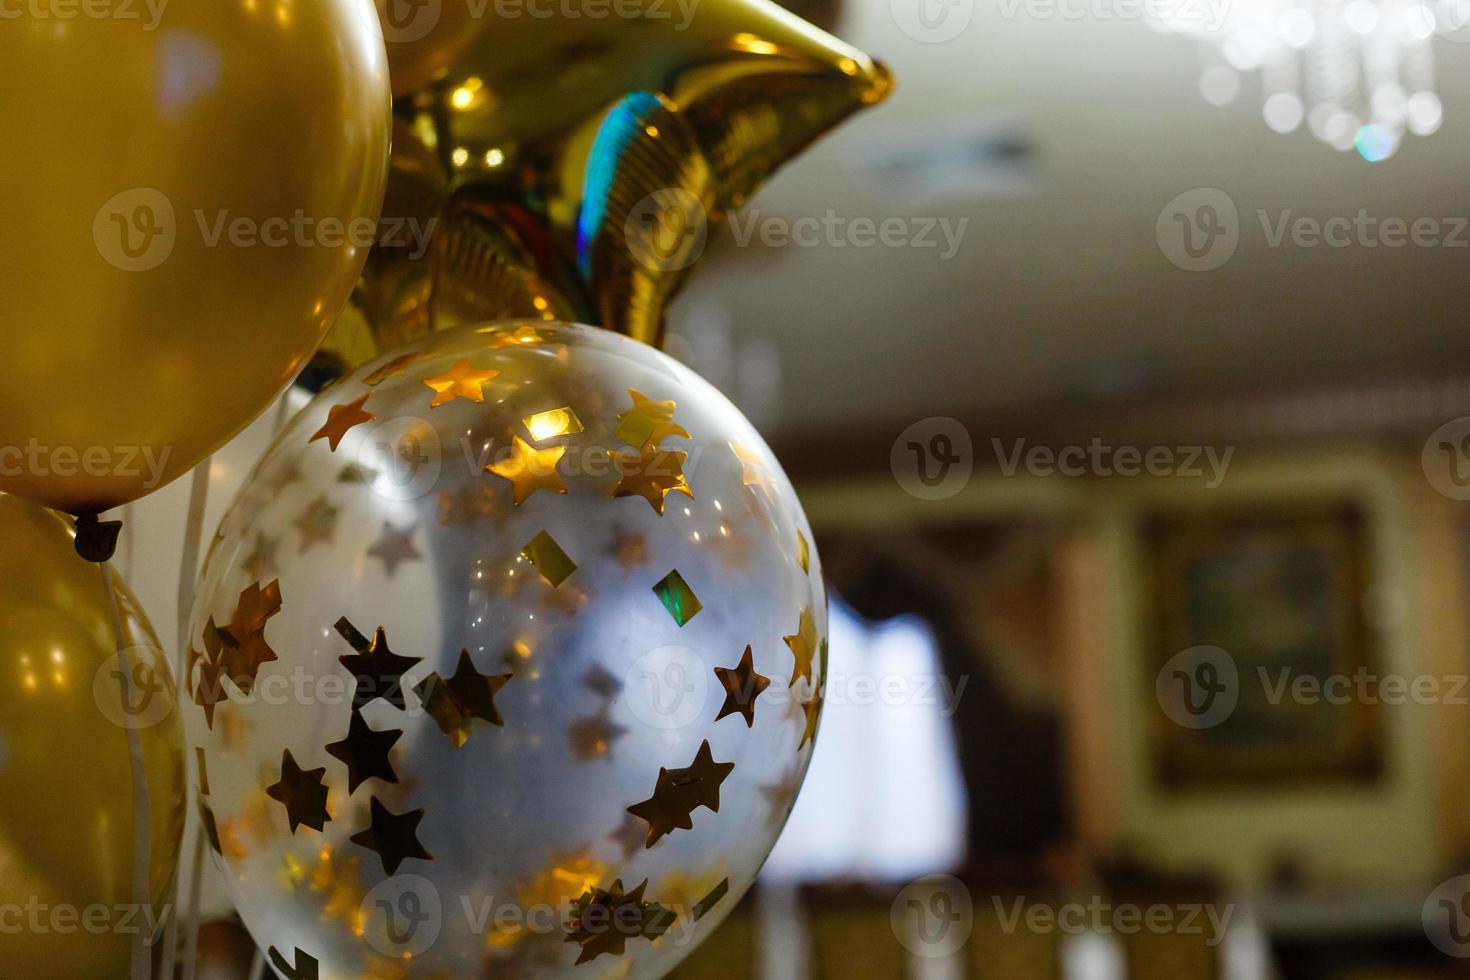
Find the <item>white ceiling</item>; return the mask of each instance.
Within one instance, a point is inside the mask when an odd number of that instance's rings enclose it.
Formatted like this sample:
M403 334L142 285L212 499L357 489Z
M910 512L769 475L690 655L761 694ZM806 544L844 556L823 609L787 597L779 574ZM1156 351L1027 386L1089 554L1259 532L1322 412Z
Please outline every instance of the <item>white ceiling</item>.
M727 240L707 257L674 313L675 332L693 336L694 363L753 410L757 421L786 431L826 429L864 419L891 423L940 413L973 417L1107 391L1179 396L1252 387L1453 373L1470 367L1470 248L1268 248L1256 212L1353 217L1361 208L1376 217L1470 216L1470 44L1434 41L1445 124L1433 137L1409 137L1396 156L1378 165L1332 150L1304 132L1278 136L1261 119L1258 81L1249 77L1235 105L1209 106L1197 91L1200 57L1196 41L1154 32L1139 19L1038 19L997 0L979 0L966 32L948 43L922 44L898 30L886 0L859 0L838 32L891 64L901 84L890 102L863 115L778 175L752 204L768 215L935 216L970 219L959 253L947 262L933 249L735 247ZM886 157L916 129L965 131L994 123L1019 126L1035 145L1033 189L981 188L926 203L864 178L862 162ZM1235 201L1241 218L1241 241L1232 259L1214 272L1188 273L1168 262L1155 239L1155 223L1166 201L1195 186L1221 188ZM740 386L724 365L731 360L700 326L721 310L753 368ZM776 399L765 405L750 382L767 348L778 353L782 374Z

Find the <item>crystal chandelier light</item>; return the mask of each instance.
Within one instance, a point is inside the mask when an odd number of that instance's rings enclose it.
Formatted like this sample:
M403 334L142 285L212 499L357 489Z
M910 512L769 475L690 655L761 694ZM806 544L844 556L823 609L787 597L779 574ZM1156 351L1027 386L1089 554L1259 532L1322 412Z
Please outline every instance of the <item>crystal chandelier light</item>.
M1341 151L1355 150L1370 163L1386 159L1398 149L1406 133L1427 137L1442 125L1442 105L1434 90L1434 35L1470 41L1470 0L1187 0L1150 4L1152 21L1161 29L1201 39L1205 65L1199 87L1208 102L1225 106L1238 96L1243 73L1259 72L1262 85L1264 121L1275 131L1287 134L1305 125L1316 138Z

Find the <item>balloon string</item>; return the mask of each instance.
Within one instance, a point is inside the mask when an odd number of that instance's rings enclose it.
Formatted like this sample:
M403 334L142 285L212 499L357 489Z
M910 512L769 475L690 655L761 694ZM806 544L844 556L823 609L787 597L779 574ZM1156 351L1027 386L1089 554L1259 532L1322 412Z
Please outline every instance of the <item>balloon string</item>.
M125 727L128 743L133 798L132 895L135 910L147 909L151 900L150 890L151 810L147 777L144 764L140 732L136 726L127 723ZM109 563L103 562L98 566L108 597L121 681L120 685L124 711L133 701L131 687L134 676L127 652L129 645L124 635L118 600ZM131 980L149 980L152 974L151 946L154 937L146 935L141 930L134 933L131 942Z
M212 465L212 456L197 466L193 472L190 488L190 499L180 566L178 592L178 640L175 657L181 702L187 682L187 649L190 641L189 626L196 591L199 559ZM184 962L184 978L193 980L196 968L199 926L200 879L203 871L204 837L196 828L189 868L187 902L183 916L185 941ZM178 916L170 917L165 942L162 977L172 980L177 952ZM185 884L185 879L182 875L177 879L176 906ZM197 787L191 787L190 794L197 793Z

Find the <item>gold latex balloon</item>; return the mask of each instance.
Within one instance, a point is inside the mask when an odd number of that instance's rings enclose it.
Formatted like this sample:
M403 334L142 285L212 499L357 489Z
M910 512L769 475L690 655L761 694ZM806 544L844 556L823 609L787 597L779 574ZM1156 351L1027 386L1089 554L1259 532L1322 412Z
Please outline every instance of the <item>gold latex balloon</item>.
M481 320L520 317L579 319L656 344L661 338L666 303L678 290L724 212L740 206L772 172L859 108L882 100L892 86L885 67L765 0L626 0L586 8L537 0L486 0L489 25L439 83L398 101L400 124L388 198L411 197L416 205L393 217L421 216L425 193L437 201L428 248L380 244L360 290L361 305L328 342L327 352L350 368L427 331Z
M394 95L403 95L446 75L460 55L475 41L486 23L484 12L489 0L479 3L474 0L375 0L387 47L391 79Z
M389 147L390 98L382 35L369 0L226 0L83 4L30 0L0 18L0 130L9 136L0 165L6 231L0 239L0 324L0 489L73 513L98 512L144 495L186 471L255 417L297 373L342 311L374 237Z
M0 951L6 976L90 979L126 976L133 929L151 935L161 920L174 874L183 819L184 775L181 732L172 679L159 644L130 591L114 576L128 648L118 657L107 594L97 567L77 560L68 528L59 517L12 497L0 495L0 653L0 930ZM133 908L132 871L133 802L129 756L129 727L139 736L148 777L151 826L149 909ZM134 683L125 703L117 673L124 662Z

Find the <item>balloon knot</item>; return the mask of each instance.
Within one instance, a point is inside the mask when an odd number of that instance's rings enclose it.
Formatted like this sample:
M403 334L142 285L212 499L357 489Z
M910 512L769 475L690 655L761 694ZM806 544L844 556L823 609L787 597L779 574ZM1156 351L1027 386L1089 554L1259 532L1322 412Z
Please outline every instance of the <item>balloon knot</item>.
M121 521L100 521L96 515L84 515L76 517L76 529L75 546L77 554L84 560L96 564L102 564L111 560L115 553L119 536L123 525Z

